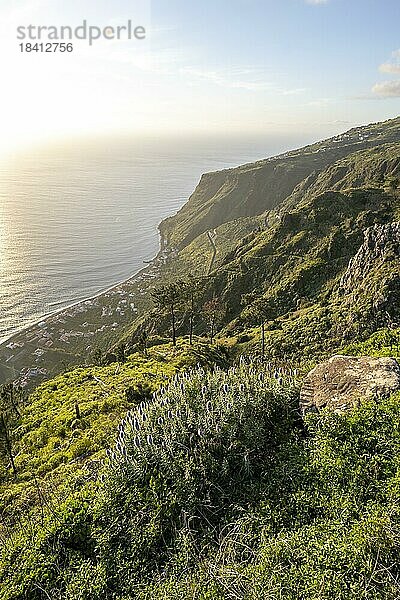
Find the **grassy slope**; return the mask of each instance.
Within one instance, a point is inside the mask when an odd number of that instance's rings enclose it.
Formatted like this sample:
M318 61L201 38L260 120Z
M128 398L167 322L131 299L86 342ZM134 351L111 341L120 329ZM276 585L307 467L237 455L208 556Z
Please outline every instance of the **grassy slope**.
M176 352L168 345L151 348L147 359L137 353L122 364L77 369L41 386L29 399L15 435L17 482L3 466L1 488L2 536L6 541L0 563L0 596L1 600L81 599L175 598L230 599L235 597L299 599L398 598L398 554L400 534L398 468L398 430L400 426L400 398L368 404L344 416L319 415L303 431L297 420L297 392L291 381L261 383L257 364L239 368L239 374L217 372L208 406L201 389L208 375L181 380L173 400L177 436L185 432L184 447L196 440L199 463L169 455L163 464L174 474L166 478L157 461L164 455L157 450L129 474L117 467L108 471L103 485L99 479L105 447L112 445L120 418L183 367L225 361L222 352L200 344L193 352L182 340ZM233 351L254 353L259 346L259 330L251 309L263 309L267 320L267 352L270 357L307 363L339 347L343 353L399 356L400 330L386 329L374 301L388 294L400 271L398 258L374 266L350 297L339 296L337 282L361 243L366 226L399 220L399 143L358 152L308 177L275 212L222 223L217 229L217 258L212 275L203 289L203 301L217 293L226 304L224 336L229 336ZM184 265L179 275L204 268L207 242L203 233L181 250L173 265ZM370 141L398 139L399 120L370 128ZM167 424L158 417L146 426L155 438ZM221 405L222 383L227 382L234 401ZM229 443L219 436L229 412ZM263 433L255 436L265 417L269 428L266 445ZM195 402L190 422L184 420L185 406ZM323 143L312 148L313 159L323 153ZM243 293L254 292L246 307L240 302ZM221 495L220 474L226 473L226 489ZM18 522L30 507L32 511L19 527ZM209 507L220 506L210 521ZM169 264L164 277L175 277ZM232 216L241 213L233 200ZM289 159L304 160L305 151ZM75 417L76 399L82 415ZM344 153L341 143L332 152ZM167 443L172 433L164 429ZM212 427L203 429L212 416Z
M142 423L139 433L125 421L120 433L119 449L103 471L104 481L95 476L84 485L71 485L67 499L52 504L39 520L17 530L4 548L0 560L0 600L41 600L47 598L75 600L189 600L230 600L234 598L300 600L395 600L398 596L400 532L399 440L400 416L400 396L379 402L371 401L341 416L327 412L309 418L304 429L297 418L297 383L287 376L278 382L265 367L251 362L228 372L219 370L208 374L201 370L175 380L144 409L132 412L132 418ZM381 342L374 340L375 352Z
M117 424L128 409L145 399L181 369L186 369L199 363L207 365L215 362L224 363L224 354L200 344L190 347L182 341L175 350L170 344L150 348L147 358L140 354L131 355L123 364L116 363L101 367L79 368L61 375L37 388L28 399L22 410L21 418L13 435L13 444L18 477L14 480L5 460L0 461L0 511L4 523L15 522L20 514L24 514L29 506L34 506L39 502L41 488L56 494L58 488L68 477L90 479L90 473L98 468L99 461L104 455L104 449L110 446L115 436ZM76 417L75 409L76 401L79 405L80 419Z

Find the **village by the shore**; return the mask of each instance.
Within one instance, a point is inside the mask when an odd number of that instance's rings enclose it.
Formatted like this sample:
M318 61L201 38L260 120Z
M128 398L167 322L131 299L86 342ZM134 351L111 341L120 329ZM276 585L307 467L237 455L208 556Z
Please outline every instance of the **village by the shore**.
M82 365L90 363L96 352L112 342L123 330L131 325L150 304L149 294L159 274L161 267L167 262L170 252L164 249L145 267L132 277L93 297L76 303L69 307L49 315L38 322L15 334L0 345L0 383L12 382L24 389L29 389L57 373L77 364Z

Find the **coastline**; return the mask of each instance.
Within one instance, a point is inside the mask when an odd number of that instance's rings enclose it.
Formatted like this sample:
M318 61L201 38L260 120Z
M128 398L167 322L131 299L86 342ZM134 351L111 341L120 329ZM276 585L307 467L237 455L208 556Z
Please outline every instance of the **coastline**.
M148 295L159 276L160 269L168 259L168 251L158 225L159 239L159 248L157 254L134 274L84 299L72 302L65 307L55 310L25 326L0 343L0 385L11 382L30 392L46 380L74 367L91 365L97 352L104 353L126 334L138 318L152 306Z
M99 291L87 297L72 302L68 305L45 314L40 319L35 319L31 322L1 341L0 344L0 351L9 343L19 336L25 333L28 333L30 329L37 327L40 323L44 323L49 319L62 314L75 307L90 301L100 298L104 295L117 290L119 288L124 285L137 283L141 275L145 273L147 270L151 270L157 267L157 263L163 251L163 238L160 232L159 239L159 249L156 255L151 260L147 261L143 260L144 266L130 276L116 283L105 289ZM159 224L157 228L159 232Z
M158 253L148 264L129 277L115 284L88 297L75 301L73 301L68 305L54 311L47 313L40 318L34 320L9 336L0 342L0 349L15 338L44 322L51 318L63 313L90 300L93 300L99 298L104 295L115 290L121 286L130 283L134 283L139 276L149 268L153 267L158 255Z

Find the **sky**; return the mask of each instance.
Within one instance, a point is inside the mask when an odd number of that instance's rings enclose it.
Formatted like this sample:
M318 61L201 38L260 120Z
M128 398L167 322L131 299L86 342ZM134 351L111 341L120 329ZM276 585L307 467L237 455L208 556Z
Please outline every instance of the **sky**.
M383 120L400 114L400 0L205 0L194 2L185 0L0 0L0 51L1 71L0 116L0 153L58 138L119 133L134 135L239 135L306 133L318 139L360 124ZM85 19L89 25L102 27L124 25L129 18L135 26L145 26L145 40L99 39L90 46L86 40L73 40L74 51L70 53L21 52L16 29L21 26L79 26Z

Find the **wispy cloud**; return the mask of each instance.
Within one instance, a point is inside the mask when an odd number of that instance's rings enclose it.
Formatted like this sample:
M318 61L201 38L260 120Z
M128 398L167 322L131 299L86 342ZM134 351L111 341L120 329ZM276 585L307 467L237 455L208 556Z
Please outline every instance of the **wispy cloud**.
M400 97L400 79L377 83L373 86L372 91L375 97L377 96L381 98L396 98ZM391 75L400 75L400 48L392 53L392 57L390 61L384 63L379 66L379 71Z
M249 68L240 68L230 71L228 76L225 71L214 69L205 69L189 66L185 66L180 69L180 75L184 76L193 82L209 82L222 87L233 89L242 89L252 91L266 90L272 88L272 84L260 73L256 70Z
M306 88L292 88L294 89L280 90L279 90L282 95L285 96L290 96L304 94L302 93L306 92Z
M392 53L392 60L388 62L386 62L380 65L379 70L384 73L395 74L400 74L400 49Z
M320 5L327 4L329 0L305 0L307 4L314 5Z
M327 123L327 125L356 125L355 121L343 120L338 119Z
M395 81L386 81L381 83L377 83L372 89L373 93L380 97L387 98L396 98L400 97L400 79Z
M179 69L180 75L185 77L191 84L206 82L229 89L245 90L254 92L267 91L280 95L285 96L299 95L305 92L305 88L300 88L286 89L278 87L274 82L270 81L262 71L249 67L238 68L228 71L224 71L217 69L203 69L191 66L185 66Z
M318 107L325 107L332 103L332 98L320 98L311 101L307 103L308 106L320 108Z
M102 60L108 67L111 62L120 70L124 67L133 67L134 70L119 75L119 79L134 79L138 71L152 75L168 77L172 80L177 78L188 86L212 86L224 88L228 90L239 90L256 93L261 92L274 94L282 96L297 96L306 92L306 88L295 87L291 88L285 88L278 85L264 70L245 65L226 69L211 66L207 68L195 64L195 57L189 62L187 56L183 56L181 52L169 47L160 47L156 50L144 46L139 52L128 44L120 41L99 40L94 47L82 47L81 54L87 59L93 59L94 53L97 61Z

